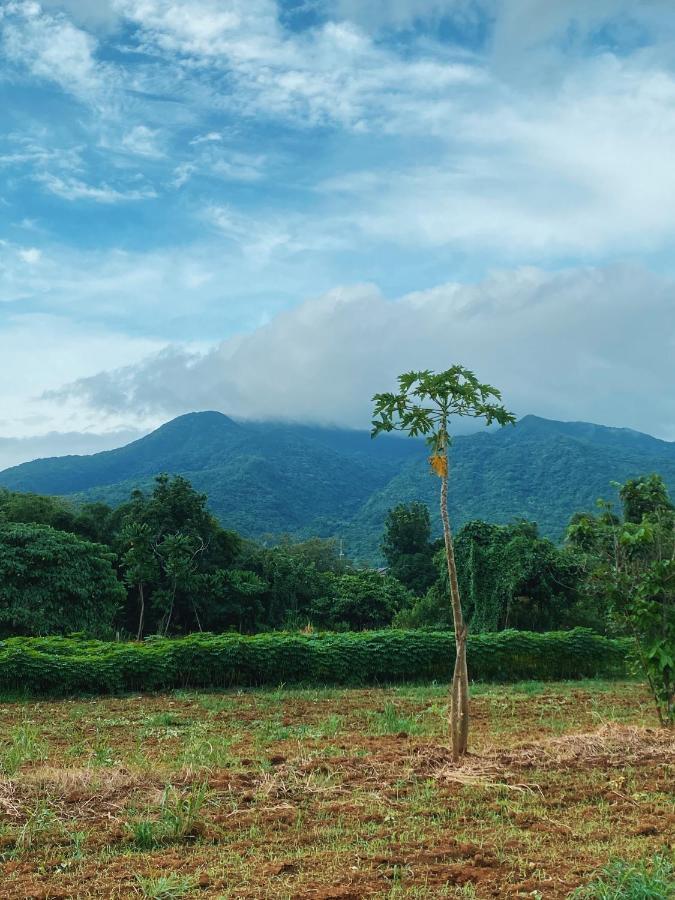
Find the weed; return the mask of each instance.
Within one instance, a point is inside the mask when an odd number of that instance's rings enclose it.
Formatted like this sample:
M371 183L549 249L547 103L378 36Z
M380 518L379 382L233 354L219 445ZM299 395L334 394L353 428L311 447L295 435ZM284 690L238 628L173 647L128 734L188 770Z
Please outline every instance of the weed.
M170 837L175 840L183 839L194 834L198 823L198 818L207 796L208 784L204 783L198 785L193 785L189 791L182 793L170 786L165 789L161 804L162 810L162 821L166 826Z
M15 849L20 852L33 848L39 838L48 833L54 825L55 817L53 812L50 808L45 800L38 800L28 816L24 824L19 830L15 839Z
M137 875L136 879L142 896L151 900L171 900L182 897L194 888L196 884L196 879L173 873L167 876L162 876L154 878Z
M24 762L39 760L45 758L46 754L44 743L40 740L38 730L30 724L23 724L14 728L10 733L10 739L9 746L3 749L0 759L0 770L4 775L13 776Z
M418 718L414 717L404 716L399 713L393 702L387 702L382 712L371 713L370 717L371 723L371 731L377 735L402 733L413 734L418 734L422 732L423 728Z
M577 890L570 896L585 900L668 900L675 897L675 863L672 857L668 858L664 855L656 854L650 862L629 863L624 861L616 861L607 866L597 878L588 885Z
M141 819L139 820L126 823L126 828L132 842L137 849L142 850L151 850L156 848L162 843L163 837L162 831L160 823L147 819Z

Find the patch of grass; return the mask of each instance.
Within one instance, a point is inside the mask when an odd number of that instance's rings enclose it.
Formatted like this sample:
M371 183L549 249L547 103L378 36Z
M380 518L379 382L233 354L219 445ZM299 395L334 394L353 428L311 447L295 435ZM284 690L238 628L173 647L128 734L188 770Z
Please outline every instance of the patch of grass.
M173 712L162 712L146 717L145 724L148 729L165 728L173 727L178 728L188 725L190 723L183 720Z
M417 717L407 716L401 714L393 702L387 702L381 712L374 712L370 714L370 732L378 735L403 733L410 734L421 734L424 730L423 725Z
M197 882L195 878L173 873L167 876L154 877L143 877L137 874L136 879L142 896L151 900L171 900L182 897L195 888Z
M238 759L231 751L232 740L216 733L205 733L198 729L189 734L186 744L176 759L179 766L192 772L202 770L208 770L216 768L237 767Z
M164 834L161 828L161 824L156 821L148 819L140 819L135 821L127 822L125 827L133 844L137 849L145 851L154 849L162 844L164 838Z
M15 849L20 852L32 849L41 837L49 833L57 820L53 811L44 799L39 799L30 811L24 823L17 832L15 840Z
M9 736L9 744L2 747L0 754L0 772L5 775L10 776L14 775L23 763L44 759L46 755L46 749L37 729L32 725L25 723L12 729Z
M675 895L675 857L657 854L649 862L645 861L634 863L616 861L607 866L595 880L574 892L571 896L577 900L630 900L671 900Z

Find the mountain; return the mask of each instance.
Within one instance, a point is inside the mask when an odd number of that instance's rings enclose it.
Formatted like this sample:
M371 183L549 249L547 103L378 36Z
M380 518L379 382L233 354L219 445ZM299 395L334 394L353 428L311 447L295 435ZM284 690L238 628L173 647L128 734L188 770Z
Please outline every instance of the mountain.
M209 497L210 508L226 526L257 538L288 533L298 537L335 535L344 538L346 550L359 559L376 560L385 515L391 506L416 499L428 503L437 524L438 482L429 474L424 442L386 435L374 440L365 432L289 424L236 422L219 412L200 412L181 416L129 445L89 456L71 456L32 461L0 472L0 485L13 490L63 495L78 500L102 499L114 504L125 500L134 487L149 487L156 473L182 474ZM451 513L456 526L475 518L504 523L521 516L538 522L543 533L559 539L570 516L577 510L594 510L596 498L616 496L609 483L657 470L675 494L675 444L633 431L578 422L558 422L526 415L516 426L455 437L451 458Z

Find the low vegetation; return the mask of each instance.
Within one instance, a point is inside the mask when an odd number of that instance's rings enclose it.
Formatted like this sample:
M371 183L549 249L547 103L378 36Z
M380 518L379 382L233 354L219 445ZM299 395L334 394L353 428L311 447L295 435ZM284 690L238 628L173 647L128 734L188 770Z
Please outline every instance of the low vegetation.
M349 685L444 680L453 664L454 636L452 632L387 630L352 633L271 633L252 636L195 634L185 638L149 640L141 643L104 642L74 638L11 638L0 643L0 690L38 694L106 693L188 687L212 687L273 685L278 683L316 685ZM549 680L584 677L614 677L625 675L631 640L606 638L583 628L564 632L534 633L514 630L468 636L473 676L476 680L509 682L525 679Z
M92 699L5 701L0 707L0 883L6 900L46 897L269 898L524 897L557 900L568 897L666 900L672 896L675 752L672 732L655 728L650 692L638 683L594 681L549 684L529 682L504 686L474 685L472 754L457 768L446 739L447 684L360 689L277 688L203 693L190 691Z

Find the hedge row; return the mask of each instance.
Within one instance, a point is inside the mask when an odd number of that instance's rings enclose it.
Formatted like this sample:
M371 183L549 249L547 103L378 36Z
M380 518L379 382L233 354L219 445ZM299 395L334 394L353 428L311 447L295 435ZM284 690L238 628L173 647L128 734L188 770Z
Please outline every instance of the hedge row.
M56 637L42 638L11 638L0 642L0 692L22 690L32 694L110 693L189 687L218 687L293 684L321 684L352 685L408 681L449 681L454 663L454 639L450 632L388 630L375 632L304 634L268 633L253 636L197 634L178 639L154 639L139 643L115 643ZM554 680L587 677L616 677L624 675L628 641L605 638L584 628L566 632L534 633L513 630L469 636L468 653L470 677L478 681Z

